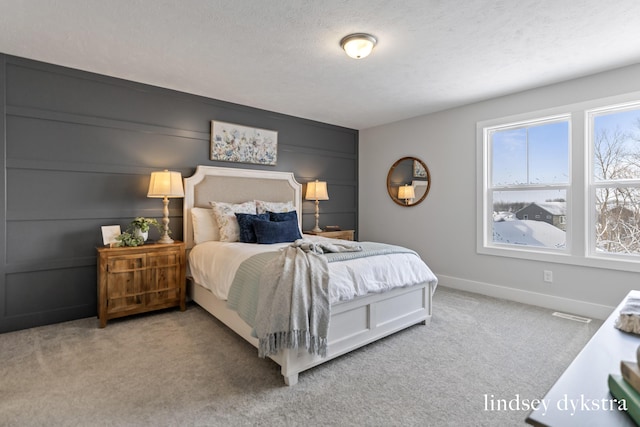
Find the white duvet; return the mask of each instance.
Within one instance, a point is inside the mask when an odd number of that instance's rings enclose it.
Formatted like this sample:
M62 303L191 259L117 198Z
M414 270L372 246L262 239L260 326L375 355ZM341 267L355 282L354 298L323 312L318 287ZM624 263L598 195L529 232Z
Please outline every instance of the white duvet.
M393 288L414 285L420 283L429 282L434 290L438 280L427 265L416 255L405 253L398 253L329 263L330 280L329 284L330 296L330 303L349 300L368 293L379 293ZM266 245L231 242L208 241L196 245L189 253L189 271L195 282L207 288L219 299L226 300L237 269L244 260L258 253L278 250L290 244L285 243ZM304 235L304 239L317 240L327 239L319 236Z

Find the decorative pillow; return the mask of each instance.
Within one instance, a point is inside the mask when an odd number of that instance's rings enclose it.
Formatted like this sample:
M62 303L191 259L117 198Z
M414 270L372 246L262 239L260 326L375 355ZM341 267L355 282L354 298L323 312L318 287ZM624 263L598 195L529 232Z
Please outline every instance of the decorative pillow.
M281 213L277 212L268 212L270 221L280 222L284 221L295 220L297 223L298 217L297 218L297 213L294 209L294 211L284 212Z
M253 224L255 220L269 221L269 215L268 213L253 215L253 214L235 213L239 226L239 241L245 243L256 243L257 240Z
M279 212L277 213L285 212L294 211L295 207L292 201L286 202L270 202L255 200L258 215L259 214L269 212Z
M221 202L210 202L217 222L220 235L220 241L227 242L234 242L239 240L239 226L235 214L236 213L256 214L256 206L254 201L250 201L239 204Z
M203 208L195 207L191 209L191 217L192 219L194 243L197 244L207 241L216 241L220 239L218 226L212 208Z
M302 237L299 230L297 221L295 220L276 222L255 220L253 223L258 244L267 244L287 242L292 242Z
M300 225L298 221L297 211L293 210L293 211L279 213L277 212L269 212L270 220L276 222L288 221L293 220L298 224L299 228L298 229L301 236L302 232Z

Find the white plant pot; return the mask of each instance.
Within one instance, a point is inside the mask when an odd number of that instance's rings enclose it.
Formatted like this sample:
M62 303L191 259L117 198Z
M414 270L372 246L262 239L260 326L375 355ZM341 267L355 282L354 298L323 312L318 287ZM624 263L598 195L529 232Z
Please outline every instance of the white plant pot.
M143 232L138 228L136 228L135 231L135 236L138 237L142 237L145 243L148 237L148 231Z

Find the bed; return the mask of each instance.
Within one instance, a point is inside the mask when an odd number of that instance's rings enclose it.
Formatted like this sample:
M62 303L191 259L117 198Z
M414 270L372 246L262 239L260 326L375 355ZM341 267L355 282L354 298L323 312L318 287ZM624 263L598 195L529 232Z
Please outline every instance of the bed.
M258 347L258 341L252 329L235 310L228 308L224 295L214 289L217 284L199 282L215 282L219 279L199 273L194 275L197 254L208 245L216 247L215 236L209 239L202 236L203 222L202 212L211 208L211 201L239 204L248 201L258 200L276 203L289 203L297 213L298 227L302 231L302 185L296 181L292 173L285 172L202 166L198 166L193 176L185 178L184 218L184 238L188 253L189 297L195 302L251 344ZM286 385L291 386L297 383L299 373L391 334L419 323L426 324L430 321L432 313L432 296L437 284L437 279L421 260L428 273L420 271L421 282L398 287L382 292L368 293L345 300L332 301L327 341L328 349L324 358L302 350L284 349L269 357L279 365ZM272 246L249 243L235 243L235 245L249 245L249 249ZM277 250L282 244L276 244L273 250ZM314 236L303 235L308 239ZM228 279L219 278L221 282Z

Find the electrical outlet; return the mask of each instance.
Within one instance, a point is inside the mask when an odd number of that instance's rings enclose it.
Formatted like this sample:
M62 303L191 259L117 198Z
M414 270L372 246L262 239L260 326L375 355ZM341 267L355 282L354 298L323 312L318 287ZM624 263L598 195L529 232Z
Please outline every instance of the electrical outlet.
M543 273L543 278L544 282L551 283L553 282L553 275L552 271L548 270L544 270Z

